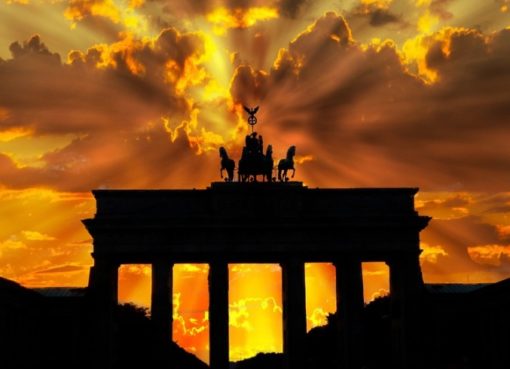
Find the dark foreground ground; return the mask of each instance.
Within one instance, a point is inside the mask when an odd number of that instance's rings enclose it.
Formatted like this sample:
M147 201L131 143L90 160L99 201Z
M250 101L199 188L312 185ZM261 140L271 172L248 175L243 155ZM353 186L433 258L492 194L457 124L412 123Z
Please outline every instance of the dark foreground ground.
M92 349L98 338L93 328L98 325L91 314L84 289L59 289L36 291L24 288L11 281L0 278L0 369L18 369L44 367L74 369L100 367ZM428 285L423 297L422 331L423 363L427 369L510 369L510 279L498 283L484 286L462 285ZM151 321L145 309L130 305L120 305L117 310L116 353L115 368L138 368L207 369L207 365L172 342L161 343L156 339ZM391 369L391 310L389 298L384 297L376 300L364 307L363 358L365 369ZM336 314L328 316L328 324L311 330L307 336L306 369L342 369L335 354L341 350L337 338L338 332ZM267 353L232 364L231 369L282 369L283 358L281 354Z

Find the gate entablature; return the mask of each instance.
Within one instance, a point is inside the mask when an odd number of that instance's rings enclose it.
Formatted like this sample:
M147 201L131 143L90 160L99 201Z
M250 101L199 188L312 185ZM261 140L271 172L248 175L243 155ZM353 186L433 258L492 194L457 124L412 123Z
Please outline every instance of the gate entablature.
M152 262L153 256L161 257L165 254L170 258L183 262L206 262L212 257L221 256L232 262L276 262L287 255L295 255L310 261L329 261L334 254L353 253L365 260L384 260L390 252L416 252L419 248L419 231L426 226L429 218L418 215L414 208L414 198L417 188L310 189L298 182L254 183L227 183L219 182L201 190L93 190L97 205L97 213L93 219L83 220L94 239L94 254L112 257L120 262Z

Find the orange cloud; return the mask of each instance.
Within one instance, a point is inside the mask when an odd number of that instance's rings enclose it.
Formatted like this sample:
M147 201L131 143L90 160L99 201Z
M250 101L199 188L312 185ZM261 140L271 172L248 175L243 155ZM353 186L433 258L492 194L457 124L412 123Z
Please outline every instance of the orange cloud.
M499 130L502 126L500 110L504 111L506 88L493 89L477 97L482 89L459 89L469 77L470 84L487 85L501 84L507 74L501 73L489 81L480 74L462 72L476 65L481 74L505 56L506 30L488 36L462 29L443 30L422 42L423 54L406 59L395 44L385 43L374 47L357 44L345 20L334 13L327 13L281 50L270 70L259 70L243 63L234 70L229 91L223 91L212 100L195 91L214 85L209 64L211 38L199 33L185 33L169 28L153 39L139 39L126 33L122 40L109 45L97 45L84 52L71 52L68 63L63 63L37 38L11 47L14 58L0 63L0 73L6 89L0 95L10 115L2 121L6 129L28 129L35 135L52 132L80 135L66 147L41 156L38 167L21 168L11 155L0 156L0 177L8 186L57 185L67 189L83 189L100 186L119 186L130 182L132 186L197 185L196 172L186 170L199 164L203 186L214 178L217 146L227 145L235 159L246 128L240 104L246 102L264 105L260 113L264 136L272 138L276 158L283 157L288 146L297 144L300 155L315 158L299 165L298 178L317 185L403 185L406 181L435 188L461 182L471 187L503 184L506 174L491 165L505 148ZM57 82L51 84L51 96L67 103L67 109L42 109L30 102L49 95L46 83L50 79ZM439 83L427 86L410 69L418 60L439 77ZM174 157L182 157L178 176L162 176L158 163L172 161ZM462 154L472 149L470 136L484 139L480 156ZM434 103L450 89L457 90L444 105ZM461 115L448 124L439 124L448 114ZM485 102L470 114L463 113L473 108L473 101ZM494 180L482 182L478 170ZM30 75L24 71L28 64L35 73ZM488 128L480 122L496 121ZM195 153L212 153L198 158ZM478 64L468 63L474 57ZM119 170L125 166L137 169ZM72 94L68 81L73 81ZM490 176L494 169L499 175ZM412 150L418 144L421 150Z
M202 109L192 108L193 100L187 93L188 89L202 83L202 79L195 79L202 67L203 40L199 34L194 33L182 34L174 29L166 29L155 40L139 40L127 35L122 41L109 45L97 45L85 53L75 52L70 55L69 64L61 64L58 55L50 52L37 36L22 44L14 43L11 47L13 59L0 64L3 86L0 95L10 107L8 116L2 123L8 129L28 129L36 136L46 134L74 134L78 137L62 149L46 153L39 159L44 163L40 168L22 168L23 174L16 174L17 167L10 157L0 154L0 171L2 180L11 181L11 186L21 186L28 181L41 184L54 181L64 187L76 189L74 183L85 189L100 186L102 174L97 165L105 170L104 174L110 178L114 167L120 168L119 160L130 162L131 174L143 181L149 178L145 175L136 175L132 165L140 164L140 171L147 172L152 164L159 167L162 159L170 163L174 156L187 157L193 162L196 156L189 146L194 145L196 150L208 149L210 142L218 146L218 134L189 120ZM163 118L170 120L184 131L184 136L172 145ZM48 109L43 106L44 96L51 96L51 101L67 102L66 109ZM134 144L144 155L137 155L135 160L130 159ZM95 184L82 182L85 177L91 179ZM38 105L32 105L33 98L39 99ZM120 182L134 184L124 178ZM101 140L104 145L96 146ZM151 158L151 151L156 157ZM83 174L90 171L90 175Z
M376 299L381 297L388 296L390 292L388 289L380 288L382 289L380 289L372 294L369 301L372 301Z
M175 264L173 268L174 291L173 300L173 336L175 341L181 346L192 352L205 362L209 362L209 330L208 307L209 303L208 280L208 264Z
M250 27L261 21L265 21L278 18L278 9L269 7L261 7L239 8L230 9L225 7L218 7L208 14L206 16L207 21L213 24L215 33L219 35L225 34L228 29L242 29Z
M307 314L307 318L310 323L310 327L312 328L320 326L327 324L327 318L330 313L330 312L325 311L324 308L320 307L316 307L312 312Z
M498 225L497 228L499 235L501 238L505 238L510 237L510 225L501 226L503 225Z
M11 190L1 189L0 194L0 213L2 220L0 230L0 251L3 255L0 261L0 274L4 277L14 279L28 286L49 286L86 285L88 278L88 268L92 262L90 257L91 247L90 237L81 224L80 219L91 216L94 211L94 204L90 194L68 193L60 193L48 190ZM43 271L72 264L73 269L64 269L50 275L39 274Z
M5 249L17 250L22 249L26 249L27 245L22 241L15 238L16 237L12 237L2 242L0 242L0 250Z
M266 117L261 109L261 119L270 120L272 124L265 136L275 137L286 146L292 143L297 144L299 152L305 155L312 154L316 160L302 164L300 173L308 184L324 178L320 185L331 184L334 180L357 185L388 185L419 184L429 189L452 188L460 183L470 189L476 188L483 189L498 183L504 188L500 178L508 178L508 173L500 169L490 182L481 180L502 157L498 150L507 150L500 135L504 123L500 112L509 110L504 102L510 98L500 79L510 78L510 74L503 68L497 78L485 75L483 71L501 67L500 60L509 41L506 29L487 37L473 30L454 29L446 30L431 37L423 46L422 62L439 78L437 83L428 85L415 75L395 45L390 43L377 47L362 48L350 39L350 30L342 18L331 13L316 22L309 30L301 34L282 51L269 73L265 74L246 66L239 67L231 88L234 101L252 100L264 107L264 111L277 112ZM485 91L463 88L467 79ZM332 30L336 30L338 37L344 41L339 43L331 38ZM457 117L445 124L445 114ZM483 121L495 122L488 131ZM484 144L474 144L481 136ZM493 109L493 104L498 106L497 114ZM417 144L421 150L412 150ZM469 69L472 73L460 72Z
M2 131L0 131L0 142L8 142L14 140L18 138L27 136L32 134L33 133L30 129L23 127L15 127ZM0 120L2 120L1 114L2 114L0 110ZM7 115L4 116L7 117Z
M32 241L52 241L56 240L56 238L52 236L35 231L25 230L27 231L22 231L22 234L27 240Z
M361 4L357 6L350 12L349 16L360 17L367 17L369 20L369 24L374 27L379 27L384 26L388 24L395 23L393 24L403 23L402 16L394 13L390 10L393 0L361 0Z
M64 13L65 17L73 22L70 28L75 28L77 22L81 21L88 17L102 17L107 19L116 24L122 24L125 29L135 33L140 34L147 32L148 28L148 22L146 17L135 10L144 4L145 0L70 0L67 8Z
M480 264L488 265L493 266L500 266L503 259L510 260L510 245L482 245L480 246L473 246L468 248L468 252L471 259L476 262Z
M435 245L431 246L424 242L423 241L420 245L422 252L420 256L420 260L423 262L427 262L436 264L438 261L439 257L445 256L449 255L448 254L443 247L439 245Z
M438 194L418 194L415 202L417 210L426 215L430 215L435 219L450 219L461 218L469 215L469 207L474 203L474 199L472 195L468 193L440 193ZM433 197L429 199L422 199L424 196Z
M381 8L387 9L391 4L394 1L392 0L361 0L361 4L366 5L371 5L376 7Z
M509 11L510 7L510 0L498 0L498 2L500 5L500 11L503 13L507 13Z

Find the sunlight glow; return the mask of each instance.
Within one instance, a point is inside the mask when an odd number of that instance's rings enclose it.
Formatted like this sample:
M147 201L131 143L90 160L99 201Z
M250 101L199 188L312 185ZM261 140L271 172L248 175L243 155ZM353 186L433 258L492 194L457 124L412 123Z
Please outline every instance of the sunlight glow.
M219 7L205 17L210 23L214 25L214 32L218 35L224 35L228 30L233 28L242 29L250 27L254 25L258 22L278 18L278 11L276 8L264 7L252 7L247 9L239 8L231 9L224 7Z

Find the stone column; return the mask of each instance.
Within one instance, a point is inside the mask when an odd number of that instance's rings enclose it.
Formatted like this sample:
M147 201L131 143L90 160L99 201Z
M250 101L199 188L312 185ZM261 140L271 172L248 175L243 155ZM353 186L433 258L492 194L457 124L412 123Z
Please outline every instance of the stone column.
M115 340L116 325L115 312L117 304L118 286L118 264L112 261L95 257L94 266L91 268L89 278L89 296L91 299L93 318L92 316L92 325L95 330L95 337L93 345L93 362L100 363L106 367L111 368L115 366L116 359Z
M104 306L114 306L117 304L118 286L118 264L111 261L98 258L95 258L94 265L90 270L89 281L89 288L96 301L100 302Z
M281 264L282 268L282 282L283 317L285 369L297 369L305 367L306 353L306 345L305 341L306 335L306 302L305 279L305 266L304 261L293 259L288 260Z
M210 358L210 365L211 369L229 369L229 298L228 294L229 288L229 284L228 263L224 260L215 260L209 264L209 302Z
M151 319L155 327L156 332L163 342L170 341L172 340L173 304L172 298L173 294L173 276L172 272L173 268L173 264L167 261L157 261L152 264L152 283L151 306Z
M390 270L390 290L392 321L392 352L393 368L398 369L420 369L423 364L423 358L421 352L421 343L420 339L421 333L421 309L423 290L423 281L419 261L419 255L420 251L418 251L392 257L388 263Z
M338 338L340 346L339 352L340 358L341 368L353 369L357 369L361 368L362 362L362 346L363 324L362 317L364 304L363 293L362 268L361 260L347 256L334 262L336 269L336 284L337 312L339 332Z

